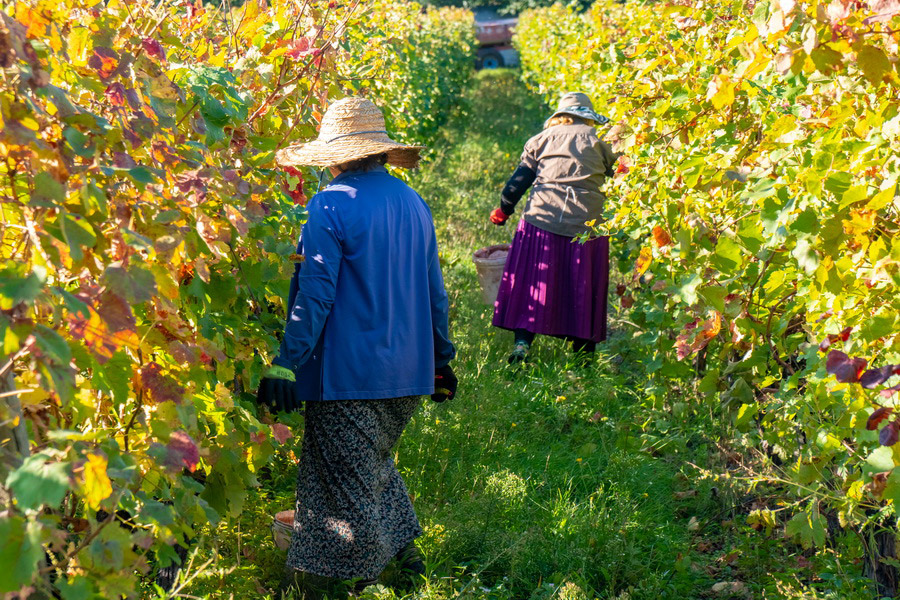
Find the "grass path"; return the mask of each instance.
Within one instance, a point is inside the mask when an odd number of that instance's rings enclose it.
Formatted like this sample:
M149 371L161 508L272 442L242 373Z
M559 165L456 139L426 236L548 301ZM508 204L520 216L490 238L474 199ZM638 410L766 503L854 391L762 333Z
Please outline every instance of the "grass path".
M560 598L560 588L573 598L581 591L632 591L635 597L654 597L678 584L677 561L688 545L688 532L672 503L678 468L634 450L641 444L635 437L635 404L626 376L618 371L615 343L603 347L596 368L574 371L563 342L539 337L532 367L513 374L504 360L511 347L511 334L490 327L491 308L482 305L471 255L477 248L510 240L515 222L499 228L489 223L487 215L498 204L500 188L516 165L525 141L540 129L547 112L510 72L481 73L464 110L448 125L445 142L435 150L436 157L413 178L412 184L432 206L445 264L446 283L451 299L451 328L459 353L460 396L449 405L426 404L403 438L398 460L427 533L421 543L437 575L453 575L456 580L439 582L423 597L522 598Z
M716 428L713 409L704 417L667 398L657 407L635 391L643 370L613 316L611 340L599 348L596 366L574 370L563 342L539 337L530 366L515 373L505 363L512 336L490 327L490 309L481 303L471 253L482 246L508 241L515 223L496 228L487 218L528 137L539 130L547 112L511 72L481 72L459 113L454 116L425 166L412 176L412 184L433 208L451 306L451 333L460 354L454 366L461 380L458 399L441 405L426 401L402 439L396 458L426 533L419 543L428 558L429 583L406 597L427 600L473 599L524 600L743 598L851 598L849 591L810 595L789 564L805 558L775 535L759 535L745 525L746 499L730 497L727 488L699 478L693 464L727 472L714 442ZM296 456L286 448L263 478L263 488L249 496L238 530L217 532L218 559L186 589L196 597L273 597L285 557L271 543L268 528L271 513L292 506ZM402 597L386 588L368 588L365 599ZM716 583L743 581L733 594L711 591ZM832 573L835 582L854 582L844 573Z

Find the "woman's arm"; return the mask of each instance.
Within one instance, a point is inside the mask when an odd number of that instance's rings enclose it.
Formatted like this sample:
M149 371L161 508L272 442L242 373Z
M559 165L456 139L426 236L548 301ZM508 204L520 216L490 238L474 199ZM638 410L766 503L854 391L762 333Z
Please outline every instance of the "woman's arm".
M456 350L449 337L449 300L447 295L441 270L435 233L432 229L432 239L428 259L428 269L429 287L434 343L435 368L445 367L456 355Z
M302 239L305 260L301 269L295 272L296 284L291 287L294 292L279 356L272 363L295 370L308 360L320 337L335 298L337 280L342 258L342 240L333 205L325 209L321 198L314 198L309 205L309 221L303 226Z
M536 172L530 167L521 163L507 182L501 194L501 203L500 208L503 213L508 216L512 215L516 205L527 190L534 182L536 178Z

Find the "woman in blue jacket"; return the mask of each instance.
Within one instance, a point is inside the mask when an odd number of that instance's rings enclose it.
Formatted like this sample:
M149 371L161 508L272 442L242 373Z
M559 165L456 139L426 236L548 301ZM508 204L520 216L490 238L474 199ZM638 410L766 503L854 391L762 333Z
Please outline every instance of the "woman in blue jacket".
M296 410L305 401L305 427L299 466L294 530L287 562L291 574L304 573L303 580L358 580L364 584L376 579L391 559L398 558L404 567L415 572L425 572L413 540L422 533L402 478L393 463L392 450L425 394L440 402L455 395L456 379L449 364L456 354L448 335L448 300L441 273L434 226L429 208L415 191L383 168L386 163L410 169L418 163L421 147L399 144L388 137L381 111L369 100L348 97L333 104L324 115L317 140L280 151L276 159L282 166L305 165L328 167L336 178L308 202L308 221L302 228L299 252L303 258L292 280L288 318L280 353L260 385L258 400L278 410Z

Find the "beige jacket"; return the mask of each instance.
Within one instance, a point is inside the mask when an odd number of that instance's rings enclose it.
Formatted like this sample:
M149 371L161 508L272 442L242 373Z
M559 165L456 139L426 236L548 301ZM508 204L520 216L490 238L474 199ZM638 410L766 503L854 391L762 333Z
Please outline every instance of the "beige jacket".
M544 230L569 237L574 237L592 231L584 223L601 218L606 197L600 190L606 178L613 175L614 164L617 157L608 145L599 139L593 126L584 124L552 126L533 137L526 144L520 161L537 174L524 213L524 220Z

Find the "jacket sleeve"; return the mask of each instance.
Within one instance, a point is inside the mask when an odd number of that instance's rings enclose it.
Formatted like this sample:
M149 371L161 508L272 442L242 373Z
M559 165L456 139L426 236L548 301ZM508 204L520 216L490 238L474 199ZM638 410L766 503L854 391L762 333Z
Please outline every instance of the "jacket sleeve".
M501 194L501 202L500 207L503 213L509 216L513 214L516 205L526 191L534 182L536 178L536 171L524 163L521 163L507 182Z
M333 202L328 208L324 208L321 196L310 201L308 222L302 228L301 246L305 259L301 268L297 269L292 284L288 317L279 357L273 363L295 370L308 360L318 342L335 299L336 285L342 259L342 236Z
M432 238L428 261L428 275L434 343L435 368L446 366L456 355L456 350L449 337L449 300L447 295L441 270L436 238L433 229L431 233Z
M615 153L607 143L601 140L599 143L599 150L606 169L604 173L607 177L611 177L615 175L616 162L622 154L620 153Z

